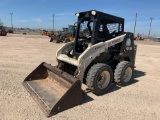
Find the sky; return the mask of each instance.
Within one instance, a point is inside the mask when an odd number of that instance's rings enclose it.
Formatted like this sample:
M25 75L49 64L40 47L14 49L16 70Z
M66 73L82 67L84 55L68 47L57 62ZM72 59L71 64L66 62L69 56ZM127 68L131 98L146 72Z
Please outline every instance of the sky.
M134 32L134 27L136 11L138 14L137 19L136 34L148 35L149 31L150 20L150 16L154 18L152 22L151 33L152 36L160 36L160 0L0 0L0 18L4 25L10 27L11 25L11 15L8 13L13 13L13 26L16 27L43 28L41 29L52 29L53 27L53 14L55 14L54 21L55 30L56 29L60 29L63 27L67 27L69 23L70 24L74 24L77 20L75 13L80 12L91 10L96 10L100 11L120 17L124 18L125 20L125 31L128 32Z

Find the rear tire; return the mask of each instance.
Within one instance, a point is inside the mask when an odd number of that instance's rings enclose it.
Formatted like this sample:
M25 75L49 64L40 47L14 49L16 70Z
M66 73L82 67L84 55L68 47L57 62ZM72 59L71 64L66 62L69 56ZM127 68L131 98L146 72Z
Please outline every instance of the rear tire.
M116 83L123 86L128 85L133 79L133 70L134 72L133 65L132 66L131 62L125 61L121 61L116 67L114 74L114 79L115 83Z
M93 65L88 72L86 80L86 84L91 91L92 89L92 92L98 95L104 94L108 89L112 83L113 79L113 72L110 66L107 65L102 63L98 63L94 65Z

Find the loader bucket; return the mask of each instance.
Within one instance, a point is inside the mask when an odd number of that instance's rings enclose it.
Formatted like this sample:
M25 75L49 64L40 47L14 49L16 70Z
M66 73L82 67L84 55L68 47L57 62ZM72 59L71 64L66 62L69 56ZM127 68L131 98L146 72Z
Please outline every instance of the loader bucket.
M60 38L58 36L52 35L50 41L51 42L55 43L59 43L60 42Z
M43 111L46 115L48 117L56 114L62 111L75 106L81 103L83 99L81 84L80 80L79 80L68 74L64 72L63 72L57 68L52 66L49 64L43 62L31 73L27 76L23 82L23 84L24 86L38 104Z

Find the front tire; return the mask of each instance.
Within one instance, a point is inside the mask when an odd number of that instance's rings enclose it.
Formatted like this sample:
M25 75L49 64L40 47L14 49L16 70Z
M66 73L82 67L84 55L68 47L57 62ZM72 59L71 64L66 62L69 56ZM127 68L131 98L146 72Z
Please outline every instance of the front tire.
M98 63L94 65L93 65L88 72L86 80L86 84L91 91L92 89L92 92L98 95L104 94L108 89L112 83L113 79L113 72L110 66L107 65L102 63Z
M129 84L133 79L133 73L134 69L132 63L127 61L121 61L116 67L114 74L114 81L118 84L124 86Z

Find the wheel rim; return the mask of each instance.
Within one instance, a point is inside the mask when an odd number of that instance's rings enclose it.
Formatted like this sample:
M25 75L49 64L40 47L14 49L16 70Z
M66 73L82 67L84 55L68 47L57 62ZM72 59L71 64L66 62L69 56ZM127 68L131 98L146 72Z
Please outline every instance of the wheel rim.
M131 67L129 67L125 70L123 78L124 82L129 82L132 76L132 71Z
M107 87L110 82L110 73L108 71L105 71L101 72L101 73L98 80L98 87L99 89L103 89Z

